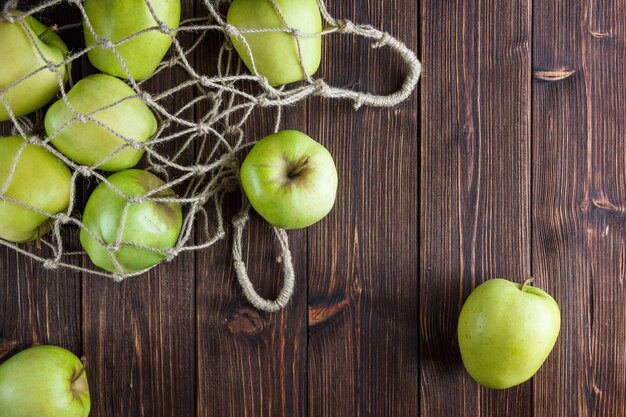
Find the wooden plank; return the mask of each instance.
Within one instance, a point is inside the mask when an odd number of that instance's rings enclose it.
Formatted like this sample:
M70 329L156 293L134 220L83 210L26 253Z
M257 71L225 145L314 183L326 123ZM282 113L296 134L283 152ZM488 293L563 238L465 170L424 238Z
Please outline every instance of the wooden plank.
M97 361L92 365L91 385L100 389L92 389L93 416L192 416L196 414L195 394L196 374L195 308L195 253L183 252L170 263L164 262L146 274L119 283L89 275L85 276L83 283L83 327L85 351ZM156 94L171 88L186 78L182 69L176 68L159 73L141 87L147 91ZM161 103L171 111L177 111L192 99L192 90L183 90ZM182 138L158 148L164 155L174 155L182 142ZM193 16L193 2L182 2L182 20ZM179 162L186 165L193 161L194 152L191 146ZM180 116L189 119L193 118L193 108ZM170 171L170 175L179 175L178 171ZM96 187L92 180L89 191ZM174 190L179 194L183 191L180 187ZM154 172L158 176L165 179L162 173Z
M554 351L535 382L534 416L622 416L626 407L626 311L623 307L626 299L623 283L625 230L624 225L626 145L623 138L626 125L622 105L626 92L626 85L623 80L623 60L626 55L623 17L626 7L622 1L606 4L596 1L584 1L577 8L565 1L538 2L534 15L534 72L568 75L555 81L536 75L533 87L533 188L533 273L561 305L562 331ZM547 26L560 28L556 34Z
M424 0L422 7L422 47L425 66L422 82L422 112L420 302L421 416L531 416L532 381L505 392L483 389L472 380L463 368L456 338L457 319L463 302L474 287L483 281L495 277L507 277L520 281L530 274L529 188L530 72L530 24L531 4L530 0L445 2Z
M351 102L315 99L311 101L309 113L309 133L329 148L335 160L339 175L339 188L335 207L328 217L309 229L309 355L308 366L309 416L415 416L418 408L417 308L418 200L419 159L418 94L414 92L409 101L394 109L363 108L355 113ZM365 39L334 34L326 39L323 63L319 75L332 85L379 93L389 93L400 84L405 70L399 59L386 49L371 49ZM418 2L402 1L371 3L365 9L361 2L349 1L328 4L330 11L336 18L381 26L415 50L418 46Z
M289 236L297 281L292 301L284 311L271 314L255 311L245 300L237 283L231 257L232 245L232 220L241 208L239 191L227 195L225 214L227 238L198 254L196 263L197 277L196 305L198 369L197 397L198 417L281 416L303 417L306 413L306 231L289 231ZM278 247L272 228L251 209L250 222L243 235L243 251L249 274L255 287L263 297L274 299L282 286L282 270L276 262ZM275 111L271 109L256 109L243 126L246 142L253 142L273 132ZM198 70L204 74L216 74L216 54L224 38L217 32L197 54ZM296 129L306 132L307 108L303 102L295 106L284 109L282 129ZM206 14L205 5L199 4L196 10L197 15ZM239 156L243 160L246 151ZM200 232L200 241L205 238ZM245 88L255 88L249 84Z
M197 399L199 416L304 416L306 407L306 331L305 327L306 307L306 287L304 282L306 262L304 232L289 233L296 274L298 279L292 302L281 313L265 313L254 310L243 299L231 265L230 251L232 242L230 237L203 253L197 260L198 279L197 296L198 374ZM244 238L250 276L262 295L271 299L278 294L281 283L281 272L275 261L277 250L271 229L254 215ZM236 210L230 210L228 214L235 214Z
M38 344L50 344L60 346L70 350L80 357L83 353L81 342L81 274L65 271L45 271L39 263L6 247L0 247L0 362L21 350ZM36 249L34 243L21 246L40 255L52 256L49 251ZM78 244L76 237L70 244Z
M67 270L51 271L45 270L40 263L3 246L0 250L0 362L21 350L39 344L49 344L61 346L72 351L78 356L82 356L81 311L81 275ZM62 22L77 16L70 11L62 8L55 8L37 17L47 25ZM36 255L49 258L53 256L51 250L45 246L38 247L36 243L20 244L21 248ZM63 240L65 247L78 247L78 233L68 233ZM0 122L0 137L12 135L12 122ZM33 120L43 120L45 110L40 110L34 115L28 116Z

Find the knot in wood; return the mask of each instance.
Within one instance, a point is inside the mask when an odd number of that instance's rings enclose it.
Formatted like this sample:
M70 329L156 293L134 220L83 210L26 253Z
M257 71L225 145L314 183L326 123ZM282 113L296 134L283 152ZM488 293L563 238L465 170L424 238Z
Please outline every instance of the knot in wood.
M266 324L257 311L250 308L242 308L234 313L228 321L228 329L234 334L252 335L260 333L266 326Z
M551 82L559 81L570 77L577 71L573 69L554 69L552 70L540 70L534 72L534 78L542 81Z

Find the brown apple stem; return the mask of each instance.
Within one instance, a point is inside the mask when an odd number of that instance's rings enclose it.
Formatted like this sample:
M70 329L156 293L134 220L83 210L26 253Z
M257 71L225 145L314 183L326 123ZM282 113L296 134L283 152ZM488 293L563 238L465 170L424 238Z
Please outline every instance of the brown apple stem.
M82 366L78 373L72 378L71 383L72 384L78 380L85 371L86 367L86 361L87 361L85 356L84 356L82 357L81 358Z
M305 159L299 162L293 170L289 173L289 177L292 178L298 175L306 166L309 160L309 157L306 157Z
M529 285L533 282L534 278L533 277L529 277L525 279L521 285L520 291L523 292L527 285Z
M54 33L58 32L58 27L55 23L54 25L50 26L47 27L42 33L38 35L38 37L41 41L48 33Z

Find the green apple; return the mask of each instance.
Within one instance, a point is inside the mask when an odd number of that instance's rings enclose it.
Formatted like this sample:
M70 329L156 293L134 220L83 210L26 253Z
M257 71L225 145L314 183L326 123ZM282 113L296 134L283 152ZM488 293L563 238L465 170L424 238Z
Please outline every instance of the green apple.
M244 33L243 35L249 45L257 72L267 78L269 83L274 86L306 79L300 60L296 40L292 34L274 31L259 33ZM285 25L269 0L234 0L228 9L227 18L228 23L240 30L275 28L285 28ZM322 20L319 6L316 0L275 0L276 5L290 28L295 29L306 35L313 35L322 32ZM299 37L303 66L309 76L313 75L320 65L322 41L321 36ZM230 36L235 48L247 67L253 72L252 62L247 48L242 39L237 36Z
M137 97L135 91L120 79L104 74L96 74L84 78L77 82L67 94L67 99L74 111L70 109L64 100L58 100L48 110L45 117L45 129L55 147L69 158L83 165L96 166L101 170L116 171L130 168L137 164L143 154L143 150L133 148L125 139L131 139L137 142L143 142L150 138L157 130L157 119L145 103ZM74 112L83 115L89 114L94 120L79 121Z
M540 289L528 285L530 279L521 284L502 279L491 279L481 284L470 294L461 311L458 326L458 339L463 363L469 374L480 384L488 388L503 389L517 385L531 378L538 370L550 353L556 341L560 328L560 313L558 305L550 295Z
M23 350L10 358L0 365L0 417L87 417L90 410L90 396L85 367L81 360L68 350L56 346L40 345Z
M61 82L57 73L47 68L44 59L57 65L63 62L68 52L67 46L57 34L31 16L21 16L21 12L11 10L10 14L16 18L15 22L2 21L0 16L0 92L17 118L39 109L52 100L60 89L60 84L67 80L68 70L65 65L58 67L58 71L61 77ZM5 121L10 119L8 110L0 96L0 121Z
M327 215L334 205L338 181L336 168L332 156L326 148L305 134L295 130L286 130L268 136L260 140L251 150L241 166L240 175L244 191L252 206L264 219L274 226L287 229L295 229L307 227L315 223Z
M176 244L182 225L182 213L180 205L175 202L150 201L152 199L177 197L170 188L159 189L166 184L160 179L147 171L131 169L117 172L106 179L127 198L120 196L105 182L98 185L89 198L84 211L82 222L98 239L94 239L86 230L81 228L80 242L94 264L111 272L132 273L144 270L157 264L165 257L163 252ZM118 232L122 227L121 245L109 254L106 246L117 242ZM131 203L129 199L133 197L140 197L155 189L159 190L145 197L146 201ZM123 212L128 203L129 207L126 218L122 221ZM155 250L135 246L132 244L144 246ZM119 264L119 269L114 261Z
M149 77L154 71L170 47L173 38L158 29L159 24L155 20L145 0L85 0L83 4L87 18L97 36L115 43L124 41L114 48L122 58L134 79L141 80ZM87 47L95 47L87 52L89 59L94 66L103 72L127 79L128 75L113 51L102 46L94 38L86 22L84 22L84 34ZM180 0L149 0L151 7L158 19L172 29L176 28L180 25L181 5ZM148 28L153 28L131 39L129 37Z
M16 136L0 138L0 238L14 242L25 242L35 240L49 231L51 226L48 216L67 210L70 201L71 174L66 165L55 156L39 146L25 143L23 138ZM48 215L45 215L25 206L6 199L8 197L17 200L44 212ZM6 184L11 170L15 164L15 169L3 194L2 190Z

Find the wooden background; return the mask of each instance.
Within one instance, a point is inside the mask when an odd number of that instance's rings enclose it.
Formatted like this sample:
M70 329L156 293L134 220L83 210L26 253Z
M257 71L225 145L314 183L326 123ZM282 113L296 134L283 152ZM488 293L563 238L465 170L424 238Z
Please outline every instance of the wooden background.
M420 316L420 416L533 416L537 417L604 416L626 416L626 292L624 287L626 220L626 137L624 62L626 55L626 1L513 0L450 1L425 0L422 4L422 56L425 66L421 89ZM463 302L475 285L491 277L508 277L519 281L528 276L536 277L534 284L552 293L562 309L562 330L552 354L532 381L506 391L483 390L463 371L455 335L458 315Z
M350 102L313 99L288 109L283 127L302 130L328 147L336 160L340 181L336 206L325 220L305 231L289 232L298 280L294 297L287 309L279 314L256 313L246 305L236 284L230 257L230 238L205 251L183 255L141 277L118 284L102 278L65 271L52 272L6 248L0 246L0 359L36 344L56 344L86 356L93 417L252 416L410 416L418 413L418 274L419 94L417 90L408 101L393 109L364 108L355 113ZM323 63L319 72L330 84L387 94L397 88L405 71L399 60L386 50L373 50L361 39L335 35L325 39ZM413 50L419 51L419 4L412 0L369 2L348 0L328 2L334 16L381 27L399 37ZM277 250L271 229L256 214L244 236L250 272L263 295L276 296L281 284L280 270L274 262ZM191 57L192 63L206 74L214 73L214 47L222 41L217 35ZM65 2L39 15L46 24L79 22L77 10ZM245 127L251 141L273 130L270 117L253 117ZM201 1L185 0L183 18L207 14ZM70 31L62 35L73 50L81 47L80 31ZM94 71L84 59L73 67L74 80ZM154 80L153 87L176 85L176 76ZM81 196L82 201L95 184L86 184ZM237 203L229 203L228 216L235 215ZM7 135L11 127L5 123L0 133ZM176 97L182 105L191 97Z
M626 294L623 283L626 266L626 137L624 64L626 56L626 2L593 0L404 0L376 1L336 0L328 3L332 15L381 27L399 37L422 58L424 70L419 93L397 108L352 110L350 103L313 99L289 109L284 127L301 129L328 146L337 163L341 180L336 207L327 219L305 231L289 232L299 280L293 302L280 314L258 314L247 307L233 279L229 238L209 250L183 256L142 277L119 284L81 274L50 272L4 248L0 249L0 358L37 343L55 343L87 356L94 416L488 416L527 417L626 416ZM496 275L520 280L530 275L559 302L562 313L562 331L552 354L533 380L508 391L482 389L463 371L456 339L456 321L463 301L477 284ZM404 72L389 52L370 50L364 42L334 35L326 40L321 75L335 85L387 93L396 87ZM256 215L245 235L250 269L262 294L273 296L280 286L279 271L273 261L276 249L270 230ZM252 139L271 131L270 120L261 116L248 122L247 131ZM210 73L211 50L195 53L195 64ZM75 13L60 6L47 15L51 20L77 18ZM200 1L184 1L186 18L203 12Z

